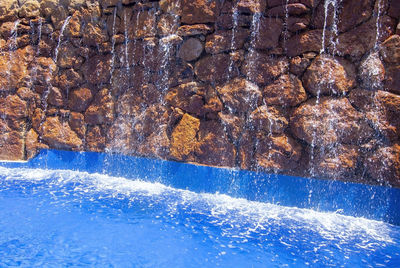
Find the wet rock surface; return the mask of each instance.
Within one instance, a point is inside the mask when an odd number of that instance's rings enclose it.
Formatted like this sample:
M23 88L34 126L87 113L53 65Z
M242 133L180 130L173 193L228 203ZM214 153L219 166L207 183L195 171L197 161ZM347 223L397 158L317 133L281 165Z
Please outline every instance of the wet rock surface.
M115 152L219 166L225 166L287 174L388 185L399 187L400 98L399 1L355 0L332 1L294 0L239 0L235 1L195 0L126 1L120 0L87 1L79 0L30 0L26 1L4 0L0 5L0 158L10 160L32 158L40 148Z

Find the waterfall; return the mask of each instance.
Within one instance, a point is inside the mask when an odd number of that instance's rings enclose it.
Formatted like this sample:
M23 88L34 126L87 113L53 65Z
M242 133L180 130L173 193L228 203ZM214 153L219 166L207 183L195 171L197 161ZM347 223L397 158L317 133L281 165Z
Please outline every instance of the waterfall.
M54 62L57 63L59 51L60 46L62 42L62 38L64 37L64 32L70 21L71 17L72 16L68 16L65 20L61 28L59 36L57 45L55 49L55 51Z

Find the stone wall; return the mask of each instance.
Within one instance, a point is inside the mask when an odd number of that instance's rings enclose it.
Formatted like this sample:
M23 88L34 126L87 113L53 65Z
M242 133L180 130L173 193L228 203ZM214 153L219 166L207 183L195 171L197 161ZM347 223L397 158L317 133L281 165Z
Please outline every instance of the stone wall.
M342 0L340 5L327 4L322 0L163 0L159 1L111 0L1 0L0 8L0 158L10 160L29 159L41 148L113 152L262 171L400 186L400 1L391 0Z

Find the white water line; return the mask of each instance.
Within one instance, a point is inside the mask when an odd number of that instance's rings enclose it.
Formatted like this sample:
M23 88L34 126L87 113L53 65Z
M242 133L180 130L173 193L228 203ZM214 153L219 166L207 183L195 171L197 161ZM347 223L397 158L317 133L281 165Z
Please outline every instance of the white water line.
M71 16L68 16L64 22L60 31L60 34L58 39L58 43L55 50L54 62L57 63L59 51L60 46L64 33L65 29L69 23Z

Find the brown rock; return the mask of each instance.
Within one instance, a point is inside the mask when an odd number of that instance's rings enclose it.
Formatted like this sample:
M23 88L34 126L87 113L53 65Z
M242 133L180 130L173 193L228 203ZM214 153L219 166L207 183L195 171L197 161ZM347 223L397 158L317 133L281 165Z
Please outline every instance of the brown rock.
M352 144L365 141L373 135L372 130L363 119L362 114L356 111L351 105L347 98L335 98L326 97L319 99L312 99L303 104L293 112L290 121L290 125L292 132L296 137L305 141L309 144L320 146L326 146L330 144L339 143Z
M181 4L182 9L181 18L181 22L187 24L206 23L210 23L214 22L219 14L219 1L213 0L190 0L192 1L187 0L183 0Z
M383 57L384 61L390 64L400 64L400 36L398 35L392 35L386 40L382 43L380 53Z
M235 144L238 142L243 133L242 134L245 124L245 122L243 118L230 113L228 113L220 112L219 114L218 112L218 117L223 125L224 129L231 141Z
M279 77L276 81L269 85L264 88L263 92L264 100L267 105L295 106L307 100L307 95L304 89L300 80L295 76L290 74L288 75L283 75Z
M400 17L400 3L397 1L391 1L390 4L390 6L388 10L388 15L394 18L395 18L399 19Z
M345 178L347 180L351 179L354 175L356 170L359 156L358 150L357 146L340 144L336 146L329 146L318 149L314 151L312 161L308 164L310 164L309 170L312 170L313 176L327 178L337 180L335 179L342 180Z
M235 162L236 152L234 145L230 142L221 124L215 121L205 121L200 123L200 128L198 134L198 144L196 147L195 157L195 161L203 164L217 166L224 166L231 167L235 166Z
M363 59L361 63L360 63L358 76L360 81L361 86L365 89L376 90L382 88L385 77L385 69L383 64L379 57L379 53L370 53L367 57Z
M138 10L133 12L131 19L127 23L128 27L127 28L128 36L129 40L133 40L138 38L153 37L157 34L157 24L156 9L151 9L149 10Z
M256 167L258 169L263 169L271 171L287 171L296 168L301 157L301 146L294 141L291 137L284 135L286 134L267 136L258 132L257 137L257 144L254 155Z
M395 187L400 187L400 144L394 144L393 146L389 146L380 148L376 151L370 154L364 163L367 169L368 174L374 178L377 182L383 184L386 182Z
M83 79L80 73L77 72L73 69L64 69L66 70L62 70L58 73L57 80L57 86L65 92L68 92L71 88L75 88L80 86L83 82Z
M310 9L306 6L300 3L292 3L294 4L283 5L275 7L272 8L267 11L266 15L272 17L277 17L275 16L284 17L287 15L285 14L294 15L301 15L309 12Z
M20 160L24 159L24 140L22 134L22 133L16 131L12 131L10 132L3 133L0 137L0 159L3 160Z
M85 113L85 122L92 125L108 123L112 123L114 119L114 101L108 89L104 88L97 93L94 99L92 104L88 107Z
M184 161L193 161L193 155L196 149L197 143L196 137L200 127L200 120L185 113L182 118L178 124L173 131L171 137L170 156L174 159Z
M39 141L39 137L37 133L32 129L30 129L27 133L25 138L25 142L26 158L29 159L33 158L37 153L39 149L45 149L49 147Z
M228 54L215 54L217 55L207 56L199 60L195 65L195 73L198 79L202 81L209 82L215 82L219 83L227 80L236 76L237 74L236 68L232 68L232 72L229 67L232 63L232 62Z
M31 80L32 80L34 84L42 85L47 87L53 84L54 79L57 72L57 66L54 62L53 59L45 57L37 57L34 62L33 62L28 66L31 70L30 69Z
M318 29L316 30L312 30L308 31L295 35L288 39L286 43L287 55L291 57L297 56L310 51L316 52L320 52L322 45L322 37L323 35L322 30ZM326 30L326 40L329 40L330 32Z
M271 49L277 47L279 42L279 38L283 29L283 23L281 19L273 17L261 17L259 23L259 28L257 33L255 37L254 47L257 49Z
M230 12L232 13L224 14L226 13L219 15L215 24L216 25L216 29L221 30L230 30L234 28L240 27L251 28L252 24L254 24L253 20L253 16L252 16L244 14L237 14ZM259 14L255 15L254 16L258 16Z
M242 13L261 13L265 11L266 7L266 1L264 0L239 0L237 3L237 10Z
M75 11L68 22L68 24L66 24L65 29L63 34L68 37L77 38L78 38L82 37L81 28L81 24L83 24L83 19L82 15L80 11Z
M57 57L57 65L62 68L78 68L82 65L83 61L83 58L79 56L78 49L74 47L71 43L66 43L59 48L59 51Z
M217 90L225 107L230 111L234 113L244 113L249 112L255 109L261 102L262 95L260 90L259 90L258 86L242 78L237 78L220 87L217 87Z
M298 56L296 56L290 60L290 66L289 68L290 72L298 76L301 76L309 66L311 63L310 59Z
M397 141L400 135L400 120L399 116L400 110L400 96L395 94L379 90L374 92L358 89L354 89L349 95L349 99L352 104L364 114L374 129L378 131L381 136L391 141Z
M100 55L96 55L83 64L82 68L82 72L84 76L87 81L93 84L97 84L106 83L110 81L111 75L111 55L105 55L107 56Z
M308 7L313 8L311 7L316 7L320 0L287 0L287 3L290 4L297 3L301 3L307 6ZM267 0L267 6L271 8L271 7L275 7L283 4L282 1L283 0Z
M318 56L312 63L303 76L303 84L306 89L315 96L323 94L336 94L341 95L347 92L356 85L355 74L355 67L345 60L335 58L328 56Z
M262 131L267 134L279 134L283 133L288 126L288 118L280 108L273 106L268 106L264 105L259 107L251 113L249 119L251 128L258 132Z
M213 30L213 28L212 27L205 24L197 24L193 25L184 25L179 27L177 31L177 34L181 36L185 36L202 35L206 35L212 32Z
M18 0L2 0L0 3L0 22L8 20L16 19L19 6Z
M162 36L166 36L174 34L176 34L179 26L179 19L177 16L170 14L162 14L159 18L159 20L157 24L157 30L158 34Z
M206 52L212 54L216 54L227 51L234 50L242 49L246 40L246 38L249 34L249 32L242 28L240 28L234 31L218 31L211 35L207 36L205 48Z
M264 85L270 83L274 79L286 72L287 72L289 64L287 59L283 57L281 58L277 58L261 53L255 52L247 54L244 64L242 66L241 72L251 80L259 84Z
M169 151L170 141L167 135L166 127L167 126L163 125L159 127L158 131L151 134L143 141L138 144L137 152L141 155L152 157L165 158L169 155Z
M190 61L195 60L200 56L203 51L203 44L196 38L189 38L183 43L178 52L178 57L179 57L186 61Z
M288 17L287 20L287 27L288 31L292 32L296 32L301 31L307 29L310 23L310 21L309 17L305 16L307 17Z
M93 97L92 92L89 88L82 87L75 90L70 93L69 96L68 105L71 110L75 111L82 112L86 110Z
M105 145L105 137L100 127L98 126L94 126L88 130L86 137L86 150L90 151L99 152L104 151Z
M384 85L385 90L392 92L396 94L400 94L400 65L395 65L397 66L393 66L386 68L386 75Z
M73 130L77 133L79 137L83 139L86 133L86 126L83 114L75 112L71 112L69 119L69 124L72 130Z
M47 144L53 148L60 149L71 149L75 150L80 149L82 145L82 141L70 127L68 123L63 121L58 117L48 117L45 121L40 128L40 134L42 138Z
M53 87L52 86L49 90L49 92L47 102L52 105L58 107L64 106L63 105L64 103L64 99L62 94L59 88Z
M38 1L36 0L26 0L21 6L20 10L19 11L19 17L28 18L32 18L36 17L40 15L40 5Z
M0 113L4 118L12 120L17 120L23 118L27 116L27 105L26 101L21 100L17 95L8 95L8 96L4 98L0 98Z

